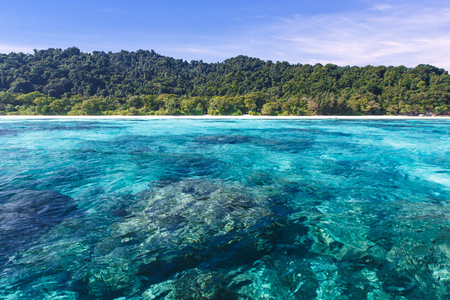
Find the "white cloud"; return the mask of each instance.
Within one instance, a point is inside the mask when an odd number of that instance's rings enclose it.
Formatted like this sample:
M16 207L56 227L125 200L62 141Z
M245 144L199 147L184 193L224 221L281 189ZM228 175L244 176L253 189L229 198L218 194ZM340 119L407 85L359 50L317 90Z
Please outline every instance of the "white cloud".
M448 8L430 9L419 6L408 6L376 5L370 9L358 13L312 16L296 16L289 19L280 20L277 24L265 29L259 37L266 40L269 49L282 49L286 60L291 62L332 63L340 65L404 65L408 67L413 67L419 64L430 64L450 70L450 62L448 56L448 52L450 41L450 17ZM259 50L257 54L263 54Z
M270 24L244 29L240 34L203 41L193 38L190 44L165 47L158 51L164 54L186 59L200 59L213 62L242 54L269 60L277 60L303 64L330 63L342 66L349 65L388 65L414 67L419 64L430 64L450 71L450 59L448 52L450 45L450 5L432 8L413 4L405 5L396 5L376 4L362 11L347 13L309 16L297 14L289 18L279 18Z
M373 5L372 10L383 11L392 10L394 7L392 5L386 4L379 4L374 6Z
M202 60L208 62L219 62L232 57L239 55L248 53L249 50L246 45L232 42L226 43L220 42L215 42L212 44L201 45L191 44L174 44L159 46L157 52L163 55L171 56L175 58L180 58L188 60Z
M34 48L25 46L19 45L1 44L0 45L0 53L4 53L7 54L12 52L16 52L16 53L20 52L27 53L33 53L33 49Z
M395 1L373 3L363 10L323 15L312 15L298 14L293 10L291 17L277 17L266 15L263 23L260 19L251 25L245 25L238 31L214 36L195 33L186 34L176 33L162 37L153 32L139 32L125 35L117 35L117 38L105 40L100 33L93 32L91 36L69 34L65 35L53 33L49 35L56 41L43 47L33 46L33 41L29 41L32 47L10 43L0 44L0 52L7 53L12 51L31 53L33 48L44 49L50 47L64 48L75 45L84 51L101 50L109 51L147 49L152 49L161 54L189 60L193 59L215 62L242 54L268 60L288 61L292 63L326 64L331 63L342 66L349 65L402 65L413 67L419 64L431 64L450 71L450 58L448 54L450 46L450 5L443 2L439 4L421 4L417 1L405 4L390 4ZM35 41L47 39L45 35L33 34Z

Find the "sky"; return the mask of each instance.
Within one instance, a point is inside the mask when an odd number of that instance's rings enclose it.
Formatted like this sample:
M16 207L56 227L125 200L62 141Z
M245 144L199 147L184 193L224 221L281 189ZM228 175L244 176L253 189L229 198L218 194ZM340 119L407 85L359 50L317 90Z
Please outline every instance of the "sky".
M430 64L450 71L450 0L392 0L388 1L368 0L258 0L189 0L119 0L80 0L76 1L34 0L0 0L0 53L18 52L33 53L33 49L78 47L82 52L103 51L107 52L146 50L153 50L159 54L185 60L202 60L206 62L219 62L241 54L266 60L305 64L330 63L345 66L386 65L414 67L420 64Z

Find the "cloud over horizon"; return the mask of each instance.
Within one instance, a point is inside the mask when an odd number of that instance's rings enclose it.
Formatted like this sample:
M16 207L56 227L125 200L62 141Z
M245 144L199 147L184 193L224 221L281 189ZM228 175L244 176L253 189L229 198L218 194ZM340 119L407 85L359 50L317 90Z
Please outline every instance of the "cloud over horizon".
M371 9L355 14L340 14L309 17L299 16L283 21L273 29L274 40L280 40L288 45L285 55L292 61L297 53L304 54L311 61L328 62L340 65L404 65L411 68L419 64L430 64L450 69L450 60L447 54L450 43L450 9L434 10L417 5L403 6L385 6L375 5Z
M267 60L281 60L293 63L311 64L320 63L330 63L343 66L348 65L388 65L414 67L420 64L430 64L450 71L450 58L447 53L450 46L450 8L430 8L420 5L398 5L376 4L363 11L344 13L316 15L297 15L287 18L280 18L264 26L245 31L237 37L231 38L225 45L215 44L181 46L177 49L168 47L167 51L179 56L185 51L200 54L216 54L223 59L227 58L225 54L230 53L229 57L241 54L252 56Z

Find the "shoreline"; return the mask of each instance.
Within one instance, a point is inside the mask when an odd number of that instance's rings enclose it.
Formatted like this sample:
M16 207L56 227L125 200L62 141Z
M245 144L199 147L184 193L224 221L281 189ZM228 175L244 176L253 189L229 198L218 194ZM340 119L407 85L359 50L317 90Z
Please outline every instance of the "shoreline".
M184 115L180 116L167 115L157 116L132 116L110 115L96 115L74 116L50 115L0 115L0 120L29 119L108 119L132 119L141 120L164 119L240 119L249 120L253 119L258 120L281 120L286 119L293 120L297 119L301 120L340 119L346 119L350 120L354 119L389 120L405 120L410 119L414 120L445 119L449 119L450 116L388 116L384 115L368 116L327 116L323 115L319 116L254 116L250 115L234 116L211 116L213 115L189 116Z

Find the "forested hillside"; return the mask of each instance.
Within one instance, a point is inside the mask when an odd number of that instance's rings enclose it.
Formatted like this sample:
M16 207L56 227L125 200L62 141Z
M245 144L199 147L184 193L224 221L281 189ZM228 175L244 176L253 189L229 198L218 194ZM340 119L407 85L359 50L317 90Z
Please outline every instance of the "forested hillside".
M74 47L64 50L58 49L38 50L33 54L13 53L0 55L0 114L43 114L74 115L118 114L127 115L172 114L194 114L233 115L248 114L281 115L416 115L424 113L442 115L450 113L450 77L447 71L428 65L420 65L414 68L375 66L358 67L327 65L290 64L286 62L273 62L242 56L232 58L220 63L206 63L202 61L185 61L163 56L151 51L147 51L108 53L102 52L84 53Z

